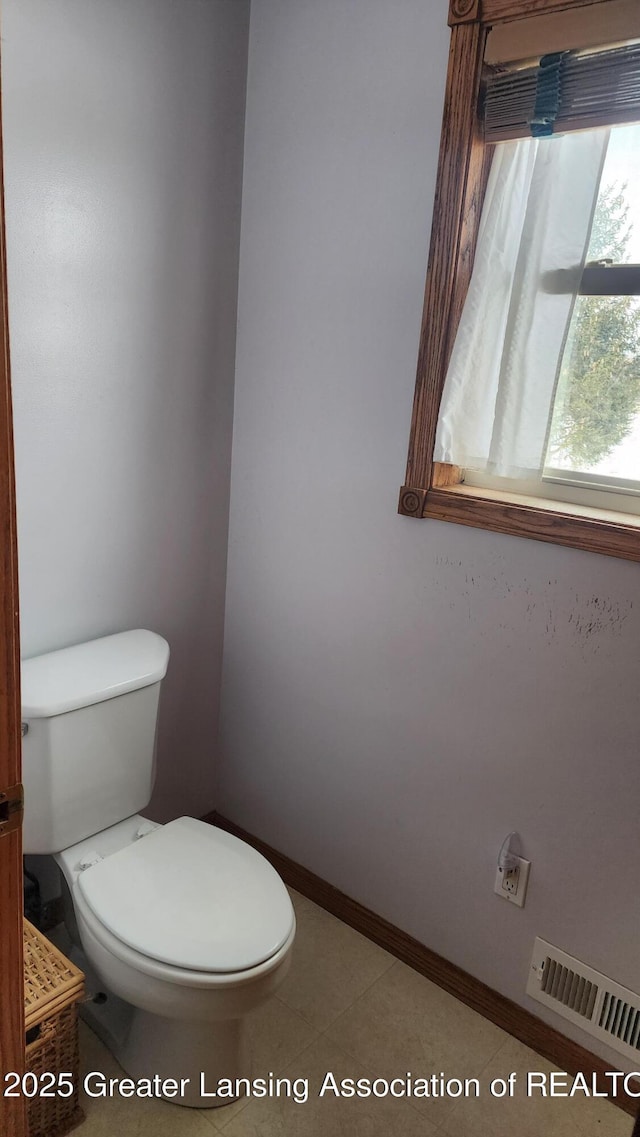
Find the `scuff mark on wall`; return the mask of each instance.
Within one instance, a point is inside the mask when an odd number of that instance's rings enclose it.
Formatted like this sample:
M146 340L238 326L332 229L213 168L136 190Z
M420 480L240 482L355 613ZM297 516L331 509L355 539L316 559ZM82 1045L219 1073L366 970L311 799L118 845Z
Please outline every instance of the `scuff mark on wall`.
M548 644L568 638L577 646L591 654L601 651L608 642L619 637L633 610L633 600L624 601L567 588L566 582L551 577L544 585L534 587L526 576L516 580L495 563L482 572L476 565L472 570L460 560L439 555L434 559L438 573L434 585L451 611L460 609L470 623L495 632L511 633L521 638L543 636Z

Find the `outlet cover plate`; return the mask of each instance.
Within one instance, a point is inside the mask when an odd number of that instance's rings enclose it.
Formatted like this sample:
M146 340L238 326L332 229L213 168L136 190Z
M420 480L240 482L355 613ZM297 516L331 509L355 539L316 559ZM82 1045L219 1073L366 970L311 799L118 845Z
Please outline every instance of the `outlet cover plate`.
M494 888L496 894L519 907L524 907L526 895L531 862L522 858L517 858L518 865L515 875L512 871L507 875L501 867L497 866Z

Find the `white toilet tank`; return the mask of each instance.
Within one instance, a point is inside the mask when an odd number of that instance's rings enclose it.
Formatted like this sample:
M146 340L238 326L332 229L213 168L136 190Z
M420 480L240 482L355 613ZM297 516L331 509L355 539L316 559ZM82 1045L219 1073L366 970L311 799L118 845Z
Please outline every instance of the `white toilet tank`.
M167 669L170 648L162 637L144 629L113 635L22 661L23 782L25 796L23 842L25 853L51 854L62 850L117 823L145 808L151 796L155 770L155 739L160 686Z

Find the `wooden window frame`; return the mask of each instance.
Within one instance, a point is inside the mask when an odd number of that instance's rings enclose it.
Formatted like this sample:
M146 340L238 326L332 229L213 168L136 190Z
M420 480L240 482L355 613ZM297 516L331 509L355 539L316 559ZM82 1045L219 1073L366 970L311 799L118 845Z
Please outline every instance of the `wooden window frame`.
M440 149L412 421L405 484L401 487L398 512L404 516L441 520L640 561L640 516L466 486L458 467L433 461L437 420L448 363L472 271L476 242L493 147L484 142L477 110L486 37L491 28L513 21L575 9L589 9L599 15L610 0L450 0L449 20L451 38Z

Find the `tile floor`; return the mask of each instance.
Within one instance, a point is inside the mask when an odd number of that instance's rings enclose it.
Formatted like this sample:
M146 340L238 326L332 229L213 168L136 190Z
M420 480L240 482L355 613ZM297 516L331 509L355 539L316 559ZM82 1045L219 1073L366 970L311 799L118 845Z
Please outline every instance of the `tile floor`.
M552 1068L545 1060L305 898L292 893L298 918L298 936L292 969L277 997L253 1017L250 1031L254 1076L272 1071L278 1077L309 1080L308 1101L297 1103L290 1098L243 1099L220 1109L193 1110L158 1101L82 1098L87 1120L75 1131L78 1137L209 1137L220 1133L232 1137L428 1137L629 1137L633 1121L617 1108L602 1100L525 1098L496 1099L487 1090L492 1080L516 1071L516 1088L530 1070L549 1072ZM329 1091L320 1099L317 1093L328 1071L337 1079L403 1077L409 1070L417 1077L446 1070L447 1077L478 1078L481 1089L479 1098L338 1098ZM122 1072L90 1030L81 1026L82 1070L98 1070L111 1077Z

